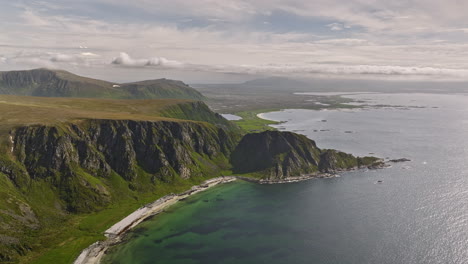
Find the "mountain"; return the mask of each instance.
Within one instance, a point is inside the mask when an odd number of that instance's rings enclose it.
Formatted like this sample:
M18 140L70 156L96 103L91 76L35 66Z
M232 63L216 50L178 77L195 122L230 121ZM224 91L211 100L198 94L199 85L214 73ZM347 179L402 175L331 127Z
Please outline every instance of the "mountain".
M160 99L165 98L184 99L203 100L204 98L201 93L180 81L164 79L152 80L137 82L120 84L89 78L76 75L66 71L45 69L41 68L32 70L0 72L0 94L52 97L72 97L95 98L132 99Z
M150 80L130 83L120 84L120 89L126 92L127 96L122 98L135 99L149 99L168 98L185 99L204 100L205 98L201 93L187 85L181 81L172 80L166 79L160 79L156 80Z
M284 179L289 177L307 174L328 173L377 165L381 160L371 157L366 157L362 158L334 150L324 150L320 149L316 146L315 142L302 135L289 132L270 131L266 131L261 133L248 134L243 137L231 155L231 161L234 173L259 175L262 178L272 180Z

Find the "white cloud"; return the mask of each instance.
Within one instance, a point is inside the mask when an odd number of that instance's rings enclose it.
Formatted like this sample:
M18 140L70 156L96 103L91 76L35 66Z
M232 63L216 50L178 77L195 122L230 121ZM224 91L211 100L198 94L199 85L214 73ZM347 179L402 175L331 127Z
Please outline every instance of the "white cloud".
M112 64L118 65L138 67L150 66L154 66L166 68L179 68L184 66L184 64L180 62L173 60L169 60L165 58L161 57L154 57L147 59L134 59L130 57L127 53L123 52L121 52L119 56L114 58L113 57Z
M67 54L63 53L46 52L34 51L23 51L9 55L11 56L0 57L0 62L6 63L14 65L19 65L23 64L28 66L39 67L50 67L55 68L68 65L77 66L83 66L102 65L102 62L98 61L99 55L92 53L71 53Z
M343 25L339 23L333 23L329 24L326 26L330 28L330 30L335 31L340 31L344 29Z
M369 41L364 39L342 38L340 39L328 39L315 41L315 43L324 44L343 45L351 46L358 45L368 45L373 44Z
M83 52L79 54L82 56L89 57L99 57L99 55L91 52Z
M56 54L51 56L50 61L55 62L72 62L81 61L81 58L77 56L70 55L64 54Z

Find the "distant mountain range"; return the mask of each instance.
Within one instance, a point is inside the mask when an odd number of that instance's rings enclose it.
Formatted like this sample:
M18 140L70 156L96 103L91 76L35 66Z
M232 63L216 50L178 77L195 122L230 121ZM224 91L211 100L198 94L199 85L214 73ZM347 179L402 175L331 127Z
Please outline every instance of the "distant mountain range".
M180 81L165 79L148 80L144 81L120 84L79 76L63 70L54 70L41 68L32 70L0 72L0 94L21 95L49 97L73 97L96 98L131 99L159 99L163 98L186 99L201 100L205 99L201 93Z

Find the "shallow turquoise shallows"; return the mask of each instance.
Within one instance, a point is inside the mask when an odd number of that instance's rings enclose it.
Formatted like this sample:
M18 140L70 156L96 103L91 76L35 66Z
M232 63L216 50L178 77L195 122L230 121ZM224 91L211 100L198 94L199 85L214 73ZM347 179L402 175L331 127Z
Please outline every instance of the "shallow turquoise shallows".
M415 263L465 263L468 259L468 97L459 95L398 94L364 94L351 96L368 104L383 105L390 104L398 107L371 108L366 110L330 111L290 110L265 114L266 118L287 121L278 128L304 134L317 141L318 147L335 148L358 155L372 154L384 158L410 158L411 162L393 164L391 168L374 171L359 171L344 173L338 178L313 180L292 184L266 185L238 182L218 186L191 197L171 207L165 212L142 224L129 235L127 242L113 248L104 263L165 263L169 264L212 263L308 263L377 263L382 264Z

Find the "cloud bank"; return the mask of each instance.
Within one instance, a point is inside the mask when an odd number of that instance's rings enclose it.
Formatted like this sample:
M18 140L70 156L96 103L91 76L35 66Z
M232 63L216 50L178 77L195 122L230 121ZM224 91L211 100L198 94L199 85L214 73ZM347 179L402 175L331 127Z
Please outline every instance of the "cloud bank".
M454 0L398 1L372 0L316 0L312 1L294 0L153 0L97 0L93 1L25 0L20 2L10 1L3 4L0 13L0 65L1 69L41 67L70 68L98 68L111 74L113 70L119 67L145 72L162 70L169 71L283 75L294 74L305 76L323 75L334 77L344 75L354 76L415 77L468 79L468 30L465 21L468 2Z
M389 65L352 65L330 64L306 64L302 65L292 64L245 65L210 65L183 63L159 57L154 57L146 59L135 59L131 57L126 53L122 52L119 56L114 58L111 63L115 65L140 68L142 67L153 68L163 68L168 69L175 68L190 71L202 71L224 73L247 74L278 75L286 75L295 74L304 76L323 75L339 76L348 75L354 75L399 76L433 76L461 78L468 77L468 70L462 69L435 68L433 67L409 67Z

